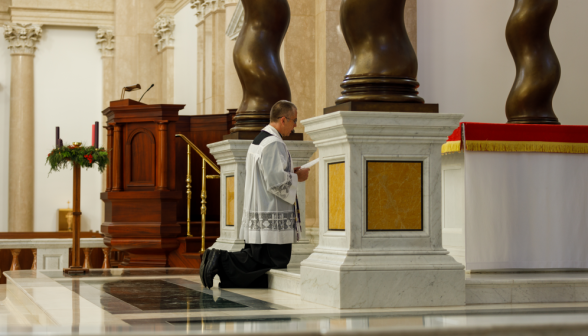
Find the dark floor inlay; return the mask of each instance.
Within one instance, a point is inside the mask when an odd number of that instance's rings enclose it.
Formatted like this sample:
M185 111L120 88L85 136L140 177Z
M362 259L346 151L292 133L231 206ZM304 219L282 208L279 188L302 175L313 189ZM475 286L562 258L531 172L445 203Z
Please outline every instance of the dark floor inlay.
M107 281L102 284L102 290L107 293L123 301L144 311L163 310L208 309L224 309L247 308L247 306L219 297L215 299L212 295L162 280L117 280L113 281Z
M177 268L166 268L164 269L111 269L107 270L97 269L92 269L88 272L83 274L73 275L65 274L62 270L48 271L42 271L40 272L50 278L82 278L105 277L126 277L149 276L183 275L194 275L199 274L199 269Z

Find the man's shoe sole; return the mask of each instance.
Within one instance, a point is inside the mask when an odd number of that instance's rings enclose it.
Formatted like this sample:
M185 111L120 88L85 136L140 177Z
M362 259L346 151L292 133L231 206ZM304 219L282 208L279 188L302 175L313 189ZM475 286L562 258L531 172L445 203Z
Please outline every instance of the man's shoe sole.
M204 278L206 263L207 265L207 259L210 255L211 253L210 249L207 249L204 253L202 257L202 260L199 271L200 277L201 282L204 287L208 287L206 282L205 281L205 276Z
M214 256L218 254L217 261L215 266L218 268L218 264L220 260L220 250L212 249L210 256L209 255L210 260L207 260L207 263L205 269L204 278L208 288L212 288L214 280L214 275L210 276L210 279L207 279L212 270L211 267L213 266L212 263L213 259L214 261ZM210 280L210 283L208 283L208 280Z

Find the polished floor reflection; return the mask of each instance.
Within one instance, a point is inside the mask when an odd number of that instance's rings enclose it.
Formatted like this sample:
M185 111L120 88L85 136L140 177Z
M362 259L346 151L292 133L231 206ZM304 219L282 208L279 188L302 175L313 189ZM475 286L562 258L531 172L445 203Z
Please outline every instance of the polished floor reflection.
M99 278L108 277L129 277L152 276L182 275L198 275L198 269L172 268L148 269L127 269L117 268L115 269L92 269L88 272L84 274L66 274L59 270L44 270L39 272L47 277L56 279L63 278L84 278L101 277Z
M359 334L365 331L384 330L389 334L425 331L437 332L454 328L482 330L494 330L514 328L534 328L544 334L558 333L567 335L574 328L588 331L588 303L483 305L439 308L371 309L353 309L341 310L303 301L296 295L274 290L246 289L223 290L215 287L208 289L201 286L196 270L178 269L159 270L138 269L91 272L88 276L65 277L51 271L23 271L7 272L6 299L0 303L0 334L38 335L43 334L65 335L132 334L139 332L143 335L176 334L260 333L302 332L308 335L317 335L332 332Z

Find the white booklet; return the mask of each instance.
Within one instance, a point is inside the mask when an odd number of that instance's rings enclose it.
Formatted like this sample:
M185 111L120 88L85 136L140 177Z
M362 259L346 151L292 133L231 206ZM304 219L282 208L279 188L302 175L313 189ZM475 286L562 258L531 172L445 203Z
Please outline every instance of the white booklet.
M305 164L301 166L301 168L306 169L306 168L310 168L319 162L320 158L318 158Z

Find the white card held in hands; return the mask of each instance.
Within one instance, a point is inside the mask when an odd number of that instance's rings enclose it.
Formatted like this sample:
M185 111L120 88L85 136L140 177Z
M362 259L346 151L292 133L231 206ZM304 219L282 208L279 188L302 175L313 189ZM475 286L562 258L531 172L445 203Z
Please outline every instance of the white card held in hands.
M300 167L301 168L303 169L310 168L319 162L320 158L318 158L305 164Z

